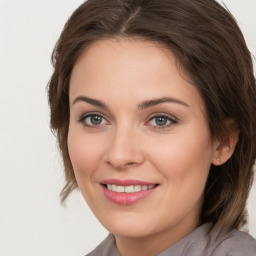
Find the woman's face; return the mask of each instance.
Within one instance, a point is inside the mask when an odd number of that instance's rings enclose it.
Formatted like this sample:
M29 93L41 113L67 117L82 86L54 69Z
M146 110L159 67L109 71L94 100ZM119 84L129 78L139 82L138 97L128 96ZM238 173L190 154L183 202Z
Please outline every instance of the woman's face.
M111 232L120 237L143 237L151 235L168 234L174 234L181 237L192 231L198 224L204 189L214 153L214 144L211 139L205 115L205 108L204 103L197 89L184 79L177 69L175 57L171 52L153 43L129 39L119 40L104 40L94 43L78 60L73 69L70 84L70 120L68 138L68 147L71 160L79 188L92 211L103 225Z

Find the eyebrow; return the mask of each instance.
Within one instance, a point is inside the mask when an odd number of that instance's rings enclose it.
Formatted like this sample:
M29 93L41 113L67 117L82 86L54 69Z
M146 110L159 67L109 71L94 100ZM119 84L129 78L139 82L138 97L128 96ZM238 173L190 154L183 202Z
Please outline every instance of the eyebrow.
M166 103L174 103L179 104L186 107L189 107L189 105L183 101L179 100L179 99L167 97L162 97L164 98L160 98L149 100L144 101L137 106L137 109L140 110L154 106L159 104ZM104 109L108 109L108 107L104 102L91 98L84 96L77 96L79 97L75 98L72 104L73 105L78 102L83 101L81 102L86 102L90 104Z
M81 101L86 102L90 104L104 109L108 109L107 105L101 101L87 97L83 96L77 96L79 97L75 98L72 104L73 105L78 102Z
M167 97L163 97L163 98L154 99L145 101L141 103L138 105L138 109L140 110L150 107L160 104L165 103L176 103L184 106L189 107L189 105L183 101L179 100L179 99Z

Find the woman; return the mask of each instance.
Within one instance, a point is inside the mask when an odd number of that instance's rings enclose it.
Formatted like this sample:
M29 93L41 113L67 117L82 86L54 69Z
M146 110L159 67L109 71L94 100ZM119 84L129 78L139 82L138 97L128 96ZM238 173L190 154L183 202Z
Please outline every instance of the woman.
M51 127L56 132L65 167L66 183L61 195L63 203L72 190L79 188L90 208L102 224L110 231L110 235L89 255L191 255L256 255L256 241L249 235L238 230L246 221L245 205L253 178L253 166L256 154L256 119L256 90L251 57L241 32L230 13L213 0L105 0L88 0L75 11L64 28L53 54L54 72L49 84L49 100L51 111Z

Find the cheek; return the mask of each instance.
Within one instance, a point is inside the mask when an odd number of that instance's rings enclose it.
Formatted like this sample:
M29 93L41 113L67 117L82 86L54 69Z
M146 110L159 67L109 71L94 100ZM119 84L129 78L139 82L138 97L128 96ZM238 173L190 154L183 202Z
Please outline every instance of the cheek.
M155 163L165 180L167 185L163 187L165 189L164 193L169 196L165 197L164 205L171 205L174 216L183 216L194 209L199 209L203 199L203 193L207 179L211 163L211 158L212 152L208 134L207 132L205 137L201 132L202 136L195 137L197 136L184 135L181 137L178 136L167 143L170 144L159 148L155 154L159 157L155 157Z
M101 152L100 153L101 148L99 143L93 139L95 137L91 136L86 136L80 132L73 131L71 128L68 135L68 149L70 157L76 177L79 183L79 177L86 176L90 176L97 167L100 158Z
M159 141L159 143L154 143L154 147L151 147L152 151L150 153L154 160L155 166L158 166L159 171L171 182L181 184L192 180L205 182L207 178L211 163L212 155L212 150L210 138L209 134L207 129L200 129L200 133L190 130L190 132L183 133L179 136L178 134L174 134L173 137L167 140Z

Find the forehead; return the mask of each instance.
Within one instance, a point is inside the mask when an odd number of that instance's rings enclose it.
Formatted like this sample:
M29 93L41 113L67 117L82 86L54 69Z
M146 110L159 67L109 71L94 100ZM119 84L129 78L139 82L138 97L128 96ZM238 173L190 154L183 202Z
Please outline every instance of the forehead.
M76 76L79 70L84 69L102 72L109 72L109 75L119 73L122 71L127 73L129 72L133 72L133 77L137 74L136 70L142 71L143 67L157 71L159 71L161 66L165 63L169 63L169 65L176 64L172 61L175 60L176 63L176 59L173 53L158 43L154 42L130 38L119 38L115 39L106 39L97 41L90 45L78 59L75 64L73 68L72 77L76 72ZM142 67L141 64L145 64Z
M78 59L74 66L71 77L70 84L70 99L79 96L79 94L85 94L91 97L105 101L107 100L112 101L115 96L126 99L130 97L130 99L137 99L141 101L154 97L175 97L188 101L188 105L198 104L203 108L203 101L197 89L188 81L186 76L177 67L177 60L174 54L161 45L152 42L133 39L105 39L93 43Z

